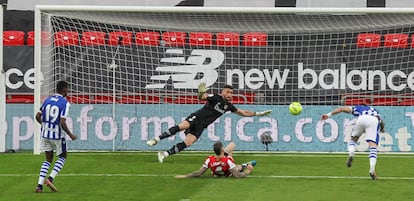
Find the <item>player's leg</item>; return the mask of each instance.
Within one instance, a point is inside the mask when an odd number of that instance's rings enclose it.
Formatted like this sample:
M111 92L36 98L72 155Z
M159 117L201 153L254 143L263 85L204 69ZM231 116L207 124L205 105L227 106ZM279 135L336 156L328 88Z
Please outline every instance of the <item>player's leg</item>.
M190 146L196 142L200 136L202 132L202 130L198 132L195 131L195 133L199 133L197 134L187 133L183 142L178 143L169 149L169 150L161 152L158 152L158 161L162 163L165 158L169 156L173 155L180 152L186 148Z
M49 170L51 164L53 160L53 148L49 142L49 140L47 139L41 138L40 146L40 150L45 152L45 156L46 160L44 161L43 162L40 169L37 187L36 186L35 192L39 192L37 193L43 192L43 186L44 182Z
M247 170L247 174L251 174L250 173L253 169L253 167L258 163L254 160L248 162L241 164L243 165L237 165L239 170L241 171L239 172L244 172L244 170Z
M234 142L230 142L224 149L225 155L232 156L233 156L233 154L235 147L236 146Z
M165 158L171 155L173 155L180 152L185 149L185 148L190 146L197 141L197 140L201 135L203 131L205 128L204 122L194 121L194 119L191 119L187 118L188 121L183 121L183 123L188 122L184 124L187 128L184 133L186 134L184 141L176 144L167 151L161 152L158 153L158 161L162 163Z
M369 173L372 179L373 180L377 180L377 175L375 170L377 161L377 144L374 142L370 141L368 142L369 146L369 162L370 166Z
M351 138L348 142L348 152L349 156L347 160L347 167L351 167L353 162L354 157L356 148L356 144L359 138L362 134L363 133L365 128L361 121L360 122L360 117L356 122L354 126L351 134Z
M359 137L360 136L353 136L355 137L351 137L350 141L348 143L348 152L349 156L347 162L347 167L351 167L353 162L354 157L356 148L356 142L358 141Z
M374 117L367 120L368 125L365 131L366 135L366 141L368 142L369 148L369 165L370 163L369 173L371 177L373 180L377 180L377 176L375 171L377 160L377 148L379 140L379 132L380 128L378 119Z
M55 145L56 149L56 154L58 155L58 159L56 161L54 165L54 167L51 173L46 181L47 186L53 191L55 192L58 190L57 189L54 185L54 180L57 175L61 170L63 168L66 161L67 155L67 146L65 138L64 138L60 140L54 140Z
M179 124L169 128L169 129L163 132L160 136L156 137L155 138L148 141L147 140L147 145L152 146L156 145L160 140L170 137L174 135L178 132L182 130L188 129L190 127L190 123L186 120L185 120Z

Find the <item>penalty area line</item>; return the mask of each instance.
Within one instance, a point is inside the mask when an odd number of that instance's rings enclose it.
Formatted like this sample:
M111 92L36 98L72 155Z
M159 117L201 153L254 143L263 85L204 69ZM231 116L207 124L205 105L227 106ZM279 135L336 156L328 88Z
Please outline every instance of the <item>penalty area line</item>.
M334 176L312 175L307 175L309 176L301 175L251 175L247 177L256 178L268 178L291 179L364 179L371 178L368 176ZM91 174L83 173L85 174L72 173L67 174L59 174L60 177L173 177L177 174ZM38 174L0 174L0 177L27 177L38 176ZM379 177L379 180L414 180L414 177Z

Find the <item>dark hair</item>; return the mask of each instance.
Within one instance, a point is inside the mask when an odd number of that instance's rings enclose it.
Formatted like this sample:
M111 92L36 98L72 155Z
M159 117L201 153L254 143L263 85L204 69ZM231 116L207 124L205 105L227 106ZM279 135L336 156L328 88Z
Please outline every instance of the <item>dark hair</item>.
M221 151L224 145L223 146L222 142L219 141L215 143L214 142L213 149L216 155L220 155L221 153Z
M69 86L69 84L65 81L59 81L56 86L57 93L58 92L63 92L65 88L68 88Z
M226 88L230 89L234 89L232 85L225 85L224 84L223 89Z

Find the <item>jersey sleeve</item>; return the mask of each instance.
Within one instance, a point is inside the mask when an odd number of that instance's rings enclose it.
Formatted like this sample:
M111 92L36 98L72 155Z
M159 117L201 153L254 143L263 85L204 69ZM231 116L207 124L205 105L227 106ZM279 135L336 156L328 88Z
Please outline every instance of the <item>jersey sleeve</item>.
M227 104L229 105L228 110L229 111L233 112L233 113L237 111L237 108L231 103Z
M39 109L38 112L42 114L44 109L44 102Z
M217 95L215 94L209 94L207 97L207 101L210 102L214 102L218 101Z
M236 167L236 163L235 165L234 161L232 157L228 157L227 163L229 167L229 169L232 169Z
M67 118L69 113L70 104L69 102L65 102L65 105L64 103L63 108L61 112L61 118Z
M209 168L210 158L211 157L207 157L207 158L203 164L203 167L208 168Z
M47 103L48 99L46 99L42 104L38 111L38 112L42 114Z
M357 106L349 106L349 107L351 110L351 114L355 116L359 116L357 109Z

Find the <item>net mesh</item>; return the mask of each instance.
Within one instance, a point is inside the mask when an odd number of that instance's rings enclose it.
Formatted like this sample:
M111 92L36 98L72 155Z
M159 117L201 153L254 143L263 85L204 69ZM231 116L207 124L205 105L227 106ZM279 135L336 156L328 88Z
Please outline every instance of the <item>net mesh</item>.
M206 81L213 93L218 93L222 85L229 84L235 87L234 103L260 106L287 105L296 100L304 105L348 105L362 103L377 105L412 105L412 100L414 60L410 41L414 26L414 14L355 13L351 14L323 13L274 13L166 12L66 11L44 11L42 15L42 27L44 44L42 48L42 71L44 78L41 93L43 97L54 92L55 83L62 79L71 82L71 94L69 98L75 108L91 104L96 108L93 112L102 116L102 124L80 126L80 133L84 129L95 130L105 126L110 130L99 134L109 143L99 148L132 149L124 143L135 144L159 134L164 129L180 120L171 121L167 118L175 116L185 117L190 112L199 108L201 103L197 99L197 84ZM145 112L159 116L160 128L146 128L144 121L154 121L148 116L149 120L135 118ZM125 109L124 104L148 104L147 111ZM154 133L139 135L144 129L155 130ZM112 37L113 32L123 32L122 38ZM99 34L87 32L104 32L103 41L99 42ZM87 120L73 119L73 124L80 123ZM113 131L115 125L123 134ZM311 110L304 110L304 114L312 114ZM88 134L83 132L83 139L88 139ZM141 122L140 128L131 126ZM63 33L62 38L56 37Z

